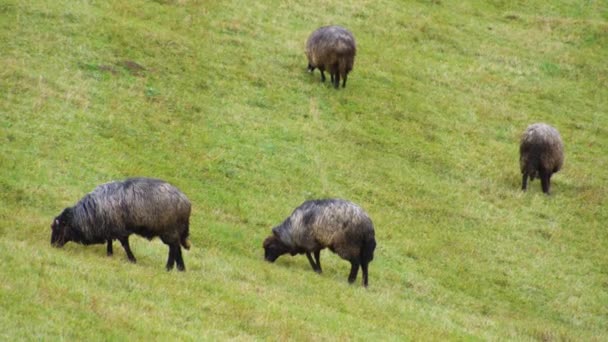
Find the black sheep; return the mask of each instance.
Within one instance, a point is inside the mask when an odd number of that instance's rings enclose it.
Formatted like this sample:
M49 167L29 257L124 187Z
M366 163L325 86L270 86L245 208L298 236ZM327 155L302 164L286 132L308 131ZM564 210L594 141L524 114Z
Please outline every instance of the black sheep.
M330 71L331 81L335 88L339 88L340 76L343 80L342 87L345 87L348 74L353 68L356 51L356 42L351 32L344 28L339 26L325 26L314 31L309 37L306 44L306 55L308 59L308 71L311 72L316 68L320 69L321 77L321 81L325 81L324 70Z
M61 247L70 241L87 245L107 242L107 254L112 255L112 240L116 239L120 241L130 261L137 262L130 248L128 239L131 234L136 234L149 239L160 237L163 242L169 246L169 253L166 269L171 270L176 262L179 271L185 270L181 247L190 249L189 234L189 219L191 211L191 204L185 195L173 186L161 180L146 178L133 178L128 180L107 183L99 186L73 206L67 208L53 220L52 227L51 244L56 247Z
M292 255L305 253L314 271L321 273L320 256L320 251L326 247L351 263L351 269L348 279L349 283L353 283L356 279L359 267L361 266L364 286L368 286L368 264L373 260L373 256L376 245L374 228L371 220L364 210L355 204L342 199L308 200L294 210L292 214L280 225L272 229L273 234L264 241L265 259L270 262L274 262L279 256L288 253ZM311 253L314 253L314 261Z
M563 143L559 133L554 127L543 123L538 123L528 126L521 138L520 145L520 167L522 175L522 190L527 190L527 185L528 177L532 180L538 176L541 180L541 185L542 189L545 194L550 194L550 181L552 174L557 172L561 169L564 159L564 152Z

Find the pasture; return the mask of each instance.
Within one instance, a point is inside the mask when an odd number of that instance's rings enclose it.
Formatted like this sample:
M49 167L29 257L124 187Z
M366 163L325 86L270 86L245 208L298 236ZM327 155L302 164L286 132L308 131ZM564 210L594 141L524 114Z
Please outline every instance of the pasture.
M395 1L260 1L135 0L131 1L1 0L0 11L0 338L4 340L285 340L602 340L608 336L608 6L605 1ZM183 251L187 272L165 272L167 248L161 241L132 236L130 242L138 264L129 263L119 242L114 243L114 257L107 257L104 245L81 246L70 242L62 250L50 246L50 226L53 218L99 184L134 176L160 177L181 189L192 202L190 251ZM373 220L378 246L369 268L369 289L346 283L350 264L327 250L322 252L323 274L314 274L305 256L282 256L273 265L263 260L262 240L304 200L331 197L347 198L363 207ZM344 25L355 34L358 52L346 89L336 90L306 70L305 41L314 28L330 24ZM519 137L527 125L544 121L559 129L565 145L565 167L552 178L552 196L544 196L537 179L522 193L518 151Z

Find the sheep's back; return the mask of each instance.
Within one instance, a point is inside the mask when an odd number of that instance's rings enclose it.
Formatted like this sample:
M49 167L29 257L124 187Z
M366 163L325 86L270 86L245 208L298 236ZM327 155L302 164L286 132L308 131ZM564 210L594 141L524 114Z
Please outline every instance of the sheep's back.
M328 247L332 249L350 250L345 254L358 255L362 242L374 237L373 224L367 214L359 207L352 203L340 200L307 201L292 214L292 236L296 244L308 250Z
M329 65L337 63L339 58L348 58L351 70L356 50L356 45L353 35L347 30L338 26L328 26L320 28L313 32L307 41L306 48L306 54L311 64L316 66L321 65Z
M152 233L157 234L187 223L190 215L191 205L187 197L176 188L163 181L151 179L130 179L123 182L114 182L101 185L90 194L98 203L98 216L101 220L112 221L118 226L125 228L134 227L144 227Z
M523 173L527 169L536 169L540 166L546 169L555 172L562 168L564 158L563 149L563 143L559 133L556 129L549 125L541 123L537 123L529 126L522 136L520 146L520 165Z

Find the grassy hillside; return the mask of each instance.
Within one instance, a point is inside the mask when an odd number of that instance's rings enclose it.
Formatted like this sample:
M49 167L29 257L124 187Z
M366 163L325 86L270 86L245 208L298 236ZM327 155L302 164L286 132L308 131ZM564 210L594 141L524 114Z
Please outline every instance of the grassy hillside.
M0 317L1 340L31 339L158 340L181 339L389 339L600 340L608 337L608 111L608 4L603 1L262 1L38 1L4 0L0 1ZM164 272L168 249L160 241L131 237L131 246L139 263L131 265L117 242L114 257L105 257L105 245L83 246L70 243L60 250L49 246L51 219L100 183L132 176L163 178L183 190L192 201L191 233L192 249L184 255L187 273ZM314 274L304 256L283 256L274 264L263 262L262 240L305 199L345 197L365 207L375 223L378 248L370 269L370 288L346 284L349 264L327 250L322 253L323 275ZM553 177L553 196L544 196L535 180L526 194L519 191L518 138L528 123L546 121L559 129L566 144L565 168ZM305 70L304 42L311 31L330 22L350 27L358 41L358 55L346 89L335 90Z

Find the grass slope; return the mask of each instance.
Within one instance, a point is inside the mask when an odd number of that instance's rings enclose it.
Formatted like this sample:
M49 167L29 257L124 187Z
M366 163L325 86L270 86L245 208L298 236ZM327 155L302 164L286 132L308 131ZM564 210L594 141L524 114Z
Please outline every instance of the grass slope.
M5 339L267 339L479 339L600 340L608 336L608 171L608 66L608 5L602 1L268 1L243 4L239 1L39 1L3 0L0 4L0 338ZM105 258L105 247L68 244L62 250L49 247L51 218L102 182L138 175L162 178L181 188L193 202L191 225L192 250L185 254L187 273L164 272L167 249L159 240L130 239L139 264L130 265L116 242L114 258ZM274 264L263 263L261 243L273 225L280 223L302 200L321 197L344 197L363 205L375 222L378 244L367 290L346 284L349 265L328 251L322 253L324 274L312 273L305 257L282 257ZM346 89L336 91L305 72L304 42L313 28L330 23L346 25L357 37L359 53ZM559 128L567 150L565 168L553 178L554 196L544 197L536 180L526 194L519 191L518 139L525 126L539 120Z

